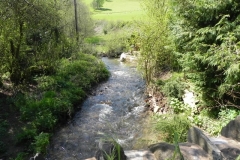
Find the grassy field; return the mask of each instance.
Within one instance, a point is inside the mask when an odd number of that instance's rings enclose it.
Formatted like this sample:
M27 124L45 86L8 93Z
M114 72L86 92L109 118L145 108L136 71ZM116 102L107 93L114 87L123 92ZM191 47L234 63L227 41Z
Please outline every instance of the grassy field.
M103 7L98 10L94 10L91 4L92 4L93 0L82 0L89 8L92 14L92 18L98 22L95 24L96 38L100 40L93 48L99 53L105 53L109 56L114 57L120 53L128 51L130 49L128 43L127 45L127 40L131 35L134 31L135 25L136 25L135 21L144 20L144 11L142 7L143 0L105 0ZM94 39L94 36L89 39Z
M144 14L144 12L141 6L142 0L117 0L105 1L105 2L103 6L100 10L93 10L93 7L92 9L91 4L93 0L84 0L84 1L89 7L93 15L93 18L96 20L100 20L119 21L127 21L136 20L142 18Z

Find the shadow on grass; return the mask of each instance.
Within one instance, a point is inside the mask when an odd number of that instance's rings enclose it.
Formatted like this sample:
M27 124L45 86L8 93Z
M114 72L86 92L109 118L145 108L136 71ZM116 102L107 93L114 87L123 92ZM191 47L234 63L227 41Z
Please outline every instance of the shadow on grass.
M112 9L106 8L100 8L96 9L96 11L112 11Z

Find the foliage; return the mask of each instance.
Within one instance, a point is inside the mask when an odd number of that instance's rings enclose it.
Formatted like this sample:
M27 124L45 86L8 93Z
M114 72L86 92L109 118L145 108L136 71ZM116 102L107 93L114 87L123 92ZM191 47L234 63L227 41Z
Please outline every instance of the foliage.
M93 8L96 9L101 9L99 8L103 7L103 5L105 1L103 0L93 0L92 5Z
M222 109L221 109L218 115L218 118L220 122L221 127L225 127L230 121L235 119L239 114L240 116L240 110L233 108L224 108Z
M169 104L172 109L173 109L174 113L178 114L181 113L185 112L185 113L190 110L189 106L185 105L182 101L178 101L180 100L176 98L171 98Z
M110 160L121 160L122 156L123 155L120 155L124 153L120 153L123 151L120 145L121 144L119 144L111 137L105 137L99 141L102 141L100 142L104 144L105 143L112 144L113 146L113 148L109 150L101 150L103 151L103 155L101 155L105 158L103 159ZM107 153L110 152L112 153Z
M127 51L127 45L126 41L127 37L124 35L116 35L116 36L111 38L105 43L107 55L110 57L119 57L121 54L122 53Z
M236 160L240 160L240 154L236 159Z
M17 142L18 144L23 143L28 143L32 141L37 134L37 130L35 128L27 127L23 127L21 132L19 134L18 132L17 138Z
M182 64L183 70L187 75L195 84L198 87L198 91L202 93L203 97L202 98L206 105L211 107L215 106L219 107L226 104L226 106L233 106L239 109L239 84L238 84L240 72L239 67L239 42L240 38L239 31L239 15L240 13L238 1L234 0L230 1L214 1L202 0L198 1L186 0L182 1L178 0L173 0L174 8L178 20L174 22L175 26L173 32L176 36L176 40L177 50L181 56L180 60L180 64Z
M181 152L179 144L179 138L177 133L175 131L174 136L174 141L175 149L174 154L172 159L176 159L176 156L179 155L181 160L184 160L184 158Z
M10 73L10 80L16 85L32 82L34 77L37 76L46 75L54 73L60 59L64 57L70 57L72 52L76 51L77 47L74 30L75 25L71 21L75 18L72 14L73 6L71 2L63 1L62 2L53 0L47 1L36 1L32 0L26 1L16 1L6 0L0 4L0 24L5 24L0 26L0 63L1 61L0 71L1 75L6 73ZM81 22L79 25L81 39L92 34L93 32L93 24L91 20L90 15L86 7L79 1L78 9L81 16L78 16Z
M165 94L164 95L168 97L177 98L178 100L182 100L182 97L187 86L186 82L184 82L183 78L180 77L182 76L176 75L178 76L173 76L169 79L164 81L164 85L163 83L160 87L161 91Z
M213 135L217 135L221 133L222 127L226 126L230 121L234 119L239 115L240 115L240 111L238 109L232 108L228 108L224 107L221 109L204 109L199 112L199 113L197 112L193 113L190 117L189 115L189 120L195 125L202 128L210 134Z
M104 46L104 51L102 51L104 54L105 52L108 57L119 57L122 52L126 52L130 49L129 48L127 40L130 35L132 32L132 27L130 22L123 21L109 22L105 22L103 21L103 30L104 34L105 35L101 36L102 41L101 45Z
M49 145L49 141L50 135L47 133L40 133L39 135L35 137L35 142L33 143L35 150L35 152L40 153L46 153L47 146Z
M145 78L148 84L163 71L170 70L174 69L176 61L174 53L174 49L170 34L169 26L170 20L169 22L170 11L167 6L168 2L167 0L158 0L150 1L146 0L144 3L147 12L148 20L143 22L139 23L139 36L136 37L140 44L140 48L139 67L142 71Z
M85 42L92 44L99 44L101 39L99 37L95 36L91 37L89 37L85 38ZM84 51L84 53L85 53L85 52Z
M57 124L61 123L65 123L68 118L70 118L76 109L76 106L85 98L86 94L92 86L101 81L109 77L109 73L104 64L100 60L93 56L88 54L75 54L74 58L70 60L63 59L57 71L54 75L38 77L36 80L38 83L38 87L35 93L29 93L24 95L20 94L20 98L16 98L15 104L20 111L20 117L23 122L27 124L17 136L17 140L19 144L23 143L31 145L33 151L45 153L45 149L49 142L50 135L54 130Z
M28 1L28 3L24 1L13 1L9 2L5 1L0 5L1 11L0 23L5 25L0 25L1 53L1 65L3 73L7 71L10 73L10 78L13 83L17 85L30 77L38 72L42 73L47 71L51 72L51 66L50 65L55 63L58 58L59 50L59 44L61 43L60 30L56 27L60 18L57 14L56 8L53 4L49 3L39 2L32 1ZM53 63L48 63L50 61ZM52 9L48 8L52 7ZM43 59L45 60L43 63Z
M25 160L27 156L27 154L23 152L19 152L21 153L18 153L17 157L13 160Z
M175 116L169 115L154 115L153 120L155 126L155 130L163 135L163 140L167 142L174 143L174 134L177 134L179 139L179 142L185 142L187 138L187 132L191 125L189 121L185 115L173 115Z

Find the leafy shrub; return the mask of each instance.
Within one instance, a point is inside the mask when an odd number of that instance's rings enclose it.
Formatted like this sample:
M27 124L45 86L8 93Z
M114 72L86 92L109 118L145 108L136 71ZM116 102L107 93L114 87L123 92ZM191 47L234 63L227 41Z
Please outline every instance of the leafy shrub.
M163 87L161 87L161 91L168 97L179 98L177 99L181 100L184 93L185 88L186 90L186 85L181 78L182 77L176 77L178 78L173 77L171 78L164 83Z
M100 44L98 43L102 40L98 37L96 36L91 37L85 38L85 40L83 40L87 43L94 44Z
M224 104L231 104L239 106L240 102L239 95L240 88L238 84L240 76L239 63L239 42L240 38L239 25L235 25L240 22L239 15L239 10L240 4L237 0L229 1L211 1L203 0L199 1L185 0L183 4L181 0L176 0L173 7L175 16L176 16L174 28L176 45L177 51L181 53L180 63L183 69L191 80L199 89L203 95L202 99L205 103L207 107L214 107L218 106L219 108ZM181 19L181 23L179 23L179 19ZM221 104L217 102L221 101Z
M33 144L34 148L37 153L46 153L47 146L49 145L49 141L50 135L47 133L40 133L39 135L35 137L35 142Z
M37 134L37 130L35 129L36 128L24 127L21 132L17 134L17 143L19 144L23 142L25 143L28 142L32 141Z
M37 77L36 80L38 83L38 87L41 91L50 90L54 89L56 87L57 83L57 82L54 76L40 76L42 77Z
M226 109L221 109L219 113L219 121L222 123L220 123L222 127L226 126L230 121L234 119L239 115L240 115L240 110L239 110L235 108L224 108Z
M204 109L198 114L193 115L193 118L191 119L192 123L196 125L206 131L210 134L213 135L217 135L221 132L222 128L223 127L232 120L236 118L240 113L240 112L238 109L232 108L224 108L220 109L220 112L219 109Z
M190 117L191 122L207 132L212 135L218 135L220 132L222 128L221 124L222 122L218 120L217 115L218 111L216 110L205 109L201 110L199 114L192 115L191 119Z
M116 35L112 37L107 41L106 40L105 45L107 49L107 55L110 57L119 57L122 52L126 52L127 50L127 44L126 42L127 36L123 34L121 35Z
M53 130L54 126L55 126L57 121L56 116L55 118L49 110L43 110L42 112L38 112L38 113L35 118L32 122L32 125L40 131L49 131Z
M27 154L28 153L21 152L19 153L18 153L16 158L13 160L26 160Z
M172 109L173 109L174 113L178 114L181 113L186 112L190 110L190 108L181 101L180 101L176 98L171 98L169 104Z
M81 102L86 95L86 93L92 86L100 81L105 79L109 77L109 73L104 64L94 56L85 54L76 54L70 59L66 59L62 60L58 69L55 70L57 71L54 75L48 76L44 76L36 78L38 85L36 92L32 92L28 94L20 94L15 97L13 102L16 105L20 112L20 116L21 120L28 124L23 127L21 132L17 136L17 143L19 144L24 142L27 146L28 145L32 144L31 148L37 152L46 153L46 147L49 143L50 134L56 126L56 124L61 122L65 123L67 118L71 117L74 111L74 107Z

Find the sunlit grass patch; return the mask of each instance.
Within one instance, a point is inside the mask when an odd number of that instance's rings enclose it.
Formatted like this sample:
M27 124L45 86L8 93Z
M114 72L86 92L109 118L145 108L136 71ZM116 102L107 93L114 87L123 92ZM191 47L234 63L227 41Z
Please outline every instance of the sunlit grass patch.
M141 6L142 0L119 0L105 1L102 8L95 10L91 7L92 0L84 0L84 1L88 6L93 14L92 15L94 20L106 20L113 21L117 20L128 21L136 20L143 17L144 13L144 11Z
M144 12L142 10L138 10L138 11L120 12L110 13L97 13L93 14L93 19L97 20L101 20L116 21L120 20L123 21L131 21L140 19L144 17Z

